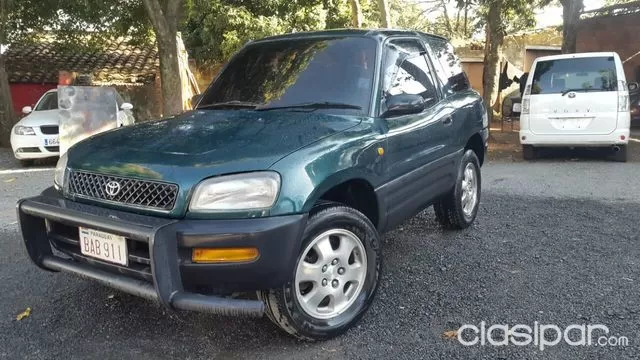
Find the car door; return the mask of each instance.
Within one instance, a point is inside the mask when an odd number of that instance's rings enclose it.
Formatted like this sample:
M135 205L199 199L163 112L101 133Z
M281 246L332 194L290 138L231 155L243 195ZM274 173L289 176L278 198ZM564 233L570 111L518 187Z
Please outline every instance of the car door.
M399 223L431 203L444 192L448 190L453 182L454 163L447 160L453 123L450 110L442 103L442 95L424 45L417 39L412 38L390 39L385 48L382 82L382 98L380 106L380 114L385 115L385 100L390 96L403 93L422 95L426 108L420 113L383 118L383 122L386 126L387 146L385 153L385 174L388 181L383 190L389 226Z

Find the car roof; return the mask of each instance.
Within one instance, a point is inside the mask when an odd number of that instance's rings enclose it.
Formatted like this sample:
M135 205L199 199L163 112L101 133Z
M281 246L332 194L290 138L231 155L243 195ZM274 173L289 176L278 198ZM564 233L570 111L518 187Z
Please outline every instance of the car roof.
M320 38L318 37L368 37L376 39L385 38L393 36L411 35L414 36L423 36L441 39L447 41L447 39L439 36L410 30L392 29L333 29L331 30L313 31L292 33L272 36L257 40L255 42L271 41L291 39Z
M618 54L614 52L587 52L583 53L579 53L565 54L545 56L537 58L536 61L554 60L565 59L577 58L600 57L609 57L613 56L615 58L619 58Z

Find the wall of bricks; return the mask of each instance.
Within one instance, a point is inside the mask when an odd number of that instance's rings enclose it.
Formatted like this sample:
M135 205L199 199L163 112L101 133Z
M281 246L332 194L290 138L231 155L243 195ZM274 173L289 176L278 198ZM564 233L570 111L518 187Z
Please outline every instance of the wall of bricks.
M577 41L577 52L610 51L617 52L623 61L640 51L640 43L638 40L638 34L640 34L640 14L626 14L628 15L609 16L605 16L581 20L578 28ZM626 78L628 82L640 81L640 54L624 64Z

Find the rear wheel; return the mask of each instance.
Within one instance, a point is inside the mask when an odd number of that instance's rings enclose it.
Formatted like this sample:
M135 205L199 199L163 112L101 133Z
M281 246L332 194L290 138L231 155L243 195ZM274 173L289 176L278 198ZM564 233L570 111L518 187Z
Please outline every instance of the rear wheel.
M536 149L531 145L522 145L522 149L523 159L528 160L532 160L536 158Z
M258 292L258 297L265 302L267 315L279 327L298 338L311 341L328 339L342 333L348 329L361 317L371 304L377 288L381 265L379 236L374 226L364 215L355 209L337 204L324 204L312 211L304 233L302 246L291 281L281 288Z
M615 152L613 156L613 160L617 162L627 162L628 155L627 154L627 146L625 145L619 145L619 150Z
M471 150L466 150L460 163L455 188L433 205L437 221L444 227L450 229L464 229L471 225L476 218L479 206L481 191L481 175L479 162L475 153Z

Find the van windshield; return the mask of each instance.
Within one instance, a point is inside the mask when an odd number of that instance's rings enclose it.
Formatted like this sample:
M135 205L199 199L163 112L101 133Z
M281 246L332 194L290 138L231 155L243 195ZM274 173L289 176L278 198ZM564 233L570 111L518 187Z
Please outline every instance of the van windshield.
M618 84L614 59L613 57L586 57L584 58L575 58L540 61L536 65L532 83L531 94L551 94L564 93L568 91L617 91Z

